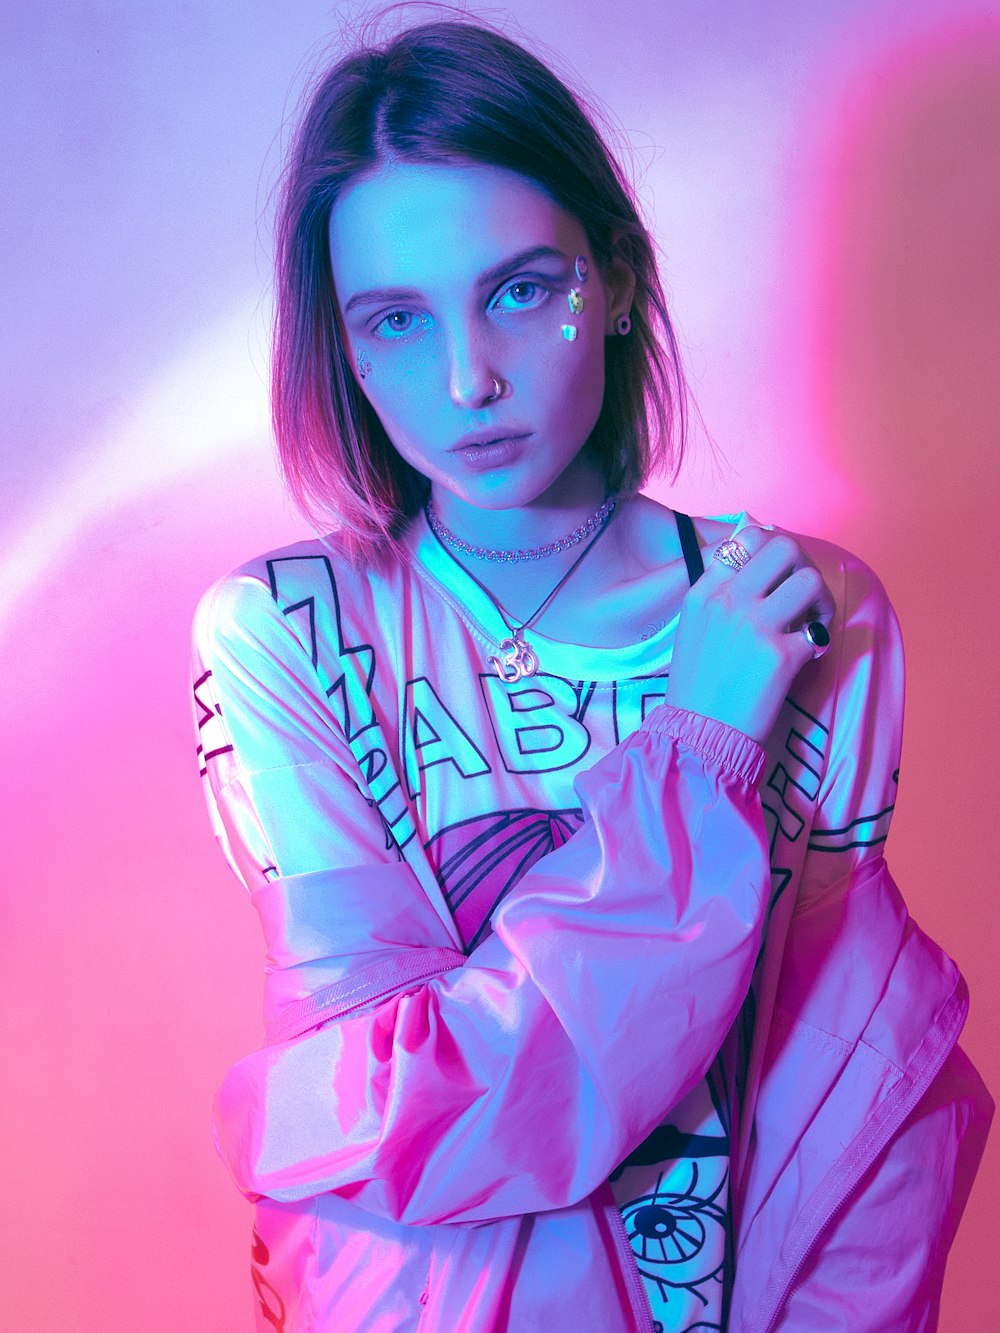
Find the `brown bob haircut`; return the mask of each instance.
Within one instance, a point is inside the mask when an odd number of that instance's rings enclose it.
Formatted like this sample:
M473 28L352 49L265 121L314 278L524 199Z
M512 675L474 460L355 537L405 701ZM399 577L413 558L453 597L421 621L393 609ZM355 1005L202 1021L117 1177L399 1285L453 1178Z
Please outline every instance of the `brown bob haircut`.
M582 224L597 265L606 270L616 254L636 273L631 334L606 340L606 385L603 406L587 446L603 467L610 492L632 494L654 473L677 470L686 433L685 391L677 348L658 275L653 242L637 211L632 188L578 100L540 60L508 38L477 23L451 18L414 26L380 45L363 45L331 68L315 82L293 141L280 193L276 242L276 315L272 367L272 413L279 454L287 485L300 507L318 527L336 527L347 554L356 562L374 562L395 548L399 531L427 500L430 483L398 454L354 379L342 339L329 255L329 219L338 196L354 179L388 159L412 163L469 162L507 168L535 182Z

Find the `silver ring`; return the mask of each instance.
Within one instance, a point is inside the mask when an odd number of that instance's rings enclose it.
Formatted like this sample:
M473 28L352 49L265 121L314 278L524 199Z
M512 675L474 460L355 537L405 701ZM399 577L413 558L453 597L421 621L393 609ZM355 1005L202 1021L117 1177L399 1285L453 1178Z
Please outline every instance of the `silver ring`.
M819 620L810 622L804 626L802 631L812 647L814 657L819 658L827 652L831 643L831 638L828 628Z
M737 571L743 568L751 559L750 553L742 543L732 538L723 542L715 551L713 557L721 563Z
M503 383L497 378L492 376L492 383L494 387L493 399L498 399L502 397L503 393Z

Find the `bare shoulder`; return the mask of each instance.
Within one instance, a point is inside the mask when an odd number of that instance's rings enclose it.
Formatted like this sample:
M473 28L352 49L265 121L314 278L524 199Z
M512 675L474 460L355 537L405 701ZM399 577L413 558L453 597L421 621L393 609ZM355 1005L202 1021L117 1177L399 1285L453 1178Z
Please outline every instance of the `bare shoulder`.
M702 548L717 546L728 537L732 529L732 524L724 520L710 517L697 517L691 516Z
M640 493L629 500L629 507L634 551L640 563L648 570L665 567L681 558L680 539L674 510L664 503ZM691 516L700 545L704 553L720 543L732 532L733 522L711 517Z

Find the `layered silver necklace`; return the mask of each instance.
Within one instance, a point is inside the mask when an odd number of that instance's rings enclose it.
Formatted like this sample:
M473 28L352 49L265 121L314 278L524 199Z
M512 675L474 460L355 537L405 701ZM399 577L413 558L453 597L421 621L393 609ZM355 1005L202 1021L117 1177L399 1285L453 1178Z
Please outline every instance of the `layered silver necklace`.
M618 498L609 495L592 516L567 536L535 548L506 550L485 548L465 542L443 524L428 502L424 509L428 524L442 548L485 594L511 634L500 641L499 647L505 658L489 655L486 661L499 678L510 684L537 673L540 665L537 652L525 639L525 632L548 605L607 528ZM488 588L468 570L449 547L476 558L505 563L542 559L584 541L591 533L595 534L534 612L519 627L510 620Z

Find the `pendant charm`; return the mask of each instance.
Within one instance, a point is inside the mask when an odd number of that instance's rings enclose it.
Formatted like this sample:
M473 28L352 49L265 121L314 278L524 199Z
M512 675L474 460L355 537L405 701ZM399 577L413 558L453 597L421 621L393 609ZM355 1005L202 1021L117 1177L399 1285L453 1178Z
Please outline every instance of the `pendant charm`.
M508 655L503 660L491 654L487 660L499 678L511 684L525 677L532 676L537 672L539 663L534 651L524 639L522 628L514 631L514 636L503 639L500 644L500 651Z

